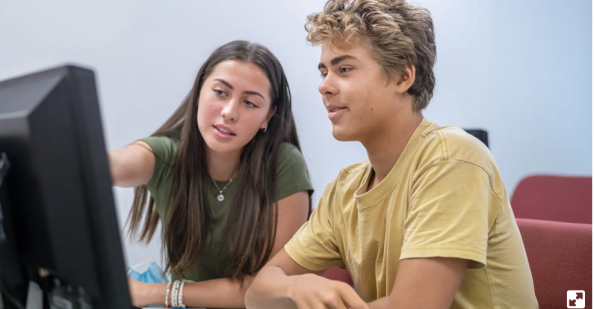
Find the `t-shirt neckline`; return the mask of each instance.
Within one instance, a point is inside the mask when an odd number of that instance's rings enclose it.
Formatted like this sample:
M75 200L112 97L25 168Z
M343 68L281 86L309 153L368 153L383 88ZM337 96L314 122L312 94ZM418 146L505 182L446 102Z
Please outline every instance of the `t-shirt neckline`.
M421 122L417 127L410 138L396 163L385 178L375 187L367 192L367 190L370 178L372 174L372 164L367 160L367 167L364 178L354 195L358 209L364 209L376 205L389 195L397 185L401 174L409 163L418 143L421 139L423 132L434 124L425 118L423 118Z

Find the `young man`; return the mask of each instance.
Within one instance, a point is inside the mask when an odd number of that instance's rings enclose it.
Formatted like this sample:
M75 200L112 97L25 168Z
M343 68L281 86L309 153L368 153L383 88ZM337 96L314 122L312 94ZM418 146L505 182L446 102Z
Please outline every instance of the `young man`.
M311 218L292 239L259 273L246 295L247 308L508 308L538 308L532 278L522 241L496 164L488 149L478 140L458 128L442 127L423 118L421 111L429 104L435 83L433 68L436 52L432 19L426 10L412 6L401 0L329 0L324 11L307 17L308 41L323 45L319 69L324 79L319 89L332 124L334 138L343 141L360 141L367 150L369 160L343 169L335 180L329 184ZM318 276L326 269L334 266L345 267L351 274L356 288Z

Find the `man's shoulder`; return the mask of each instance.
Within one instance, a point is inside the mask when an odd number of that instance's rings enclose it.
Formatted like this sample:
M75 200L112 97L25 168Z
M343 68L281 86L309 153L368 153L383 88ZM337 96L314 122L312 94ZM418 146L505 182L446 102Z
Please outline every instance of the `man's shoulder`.
M455 160L465 162L479 166L490 174L497 169L495 161L488 147L481 141L460 128L451 126L442 127L435 125L423 132L422 139L417 152L417 167L428 167L437 163L448 160Z
M336 178L327 185L323 195L327 196L334 195L338 192L342 194L348 194L351 190L353 194L358 187L359 187L361 182L365 177L368 172L371 165L369 161L364 161L357 163L353 164L341 169L338 174Z
M335 181L335 182L340 183L347 183L351 184L354 181L360 179L365 176L371 166L370 162L367 160L365 161L359 162L348 166L342 169L339 173Z

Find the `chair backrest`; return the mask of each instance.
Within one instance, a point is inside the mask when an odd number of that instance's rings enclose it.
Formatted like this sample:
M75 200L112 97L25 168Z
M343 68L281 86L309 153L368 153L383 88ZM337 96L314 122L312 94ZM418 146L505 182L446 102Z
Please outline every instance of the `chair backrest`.
M543 175L534 175L522 179L515 189L511 201L511 205L516 218L523 218L556 221L574 223L581 223L592 224L592 177L578 177Z
M554 308L567 308L567 290L585 290L586 308L592 308L592 225L528 219L516 219L524 244L533 278L537 300L541 309Z

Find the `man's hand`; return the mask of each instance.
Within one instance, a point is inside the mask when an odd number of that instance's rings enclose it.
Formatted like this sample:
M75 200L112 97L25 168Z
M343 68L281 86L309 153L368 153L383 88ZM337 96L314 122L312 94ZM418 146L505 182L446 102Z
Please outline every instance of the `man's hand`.
M315 271L306 269L298 264L282 249L259 273L247 292L245 297L247 309L266 309L287 308L310 309L369 309L368 304L364 302L350 286L342 282L330 280L319 276L324 270Z
M304 275L295 276L294 280L289 289L288 296L296 305L300 309L345 309L349 308L354 309L369 309L368 304L359 297L352 287L345 283L324 278L314 274L306 274Z

